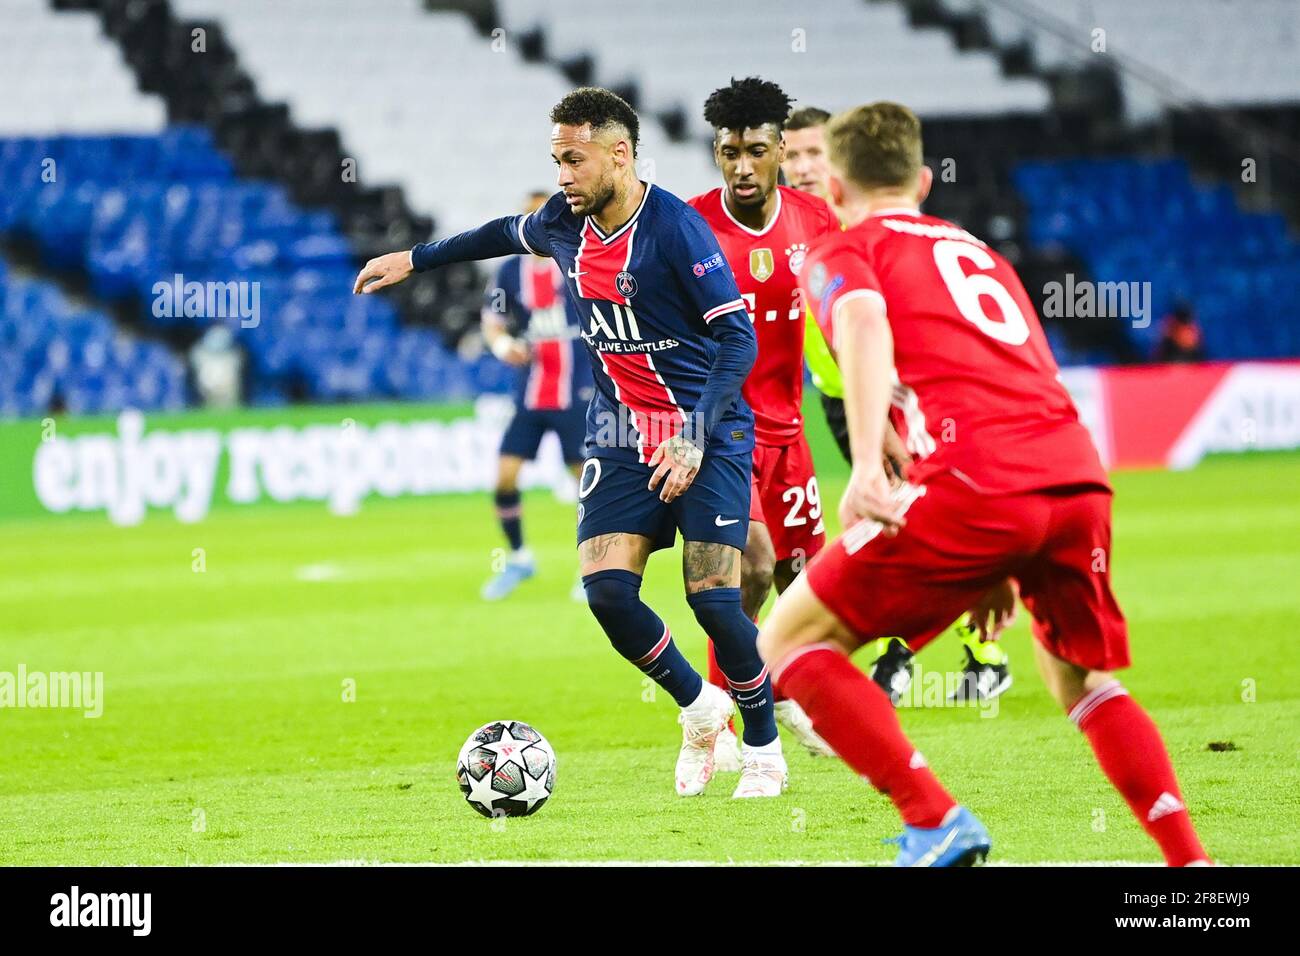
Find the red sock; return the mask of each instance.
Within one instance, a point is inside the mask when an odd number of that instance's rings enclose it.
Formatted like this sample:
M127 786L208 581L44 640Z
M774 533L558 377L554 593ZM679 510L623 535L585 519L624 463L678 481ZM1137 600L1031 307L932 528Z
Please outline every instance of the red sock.
M893 801L906 824L919 827L937 827L955 803L903 733L896 713L887 695L837 649L824 643L803 648L787 657L775 670L780 687L806 711L816 730L850 767Z
M1139 704L1130 698L1117 679L1096 688L1074 705L1069 715L1089 741L1103 772L1125 800L1142 826L1159 846L1169 866L1183 866L1192 861L1209 859L1200 843L1183 802L1172 765L1155 724Z

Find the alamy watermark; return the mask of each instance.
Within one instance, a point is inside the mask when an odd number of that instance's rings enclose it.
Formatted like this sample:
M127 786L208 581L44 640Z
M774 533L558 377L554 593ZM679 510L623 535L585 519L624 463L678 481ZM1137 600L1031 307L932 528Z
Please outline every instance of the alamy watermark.
M75 883L68 891L51 895L49 923L53 927L117 927L130 929L133 936L148 936L151 931L152 894L148 892L83 892Z
M1000 713L1000 695L987 698L972 693L960 694L964 684L973 678L963 673L923 669L920 660L914 660L912 677L907 687L898 698L896 704L898 708L977 708L982 718L995 718Z
M0 671L0 709L53 708L82 710L86 718L99 718L103 712L103 672L59 672L29 671L24 663L19 663L16 672Z
M1131 320L1133 329L1145 329L1151 325L1152 284L1148 281L1114 282L1097 282L1076 279L1073 273L1067 273L1064 282L1054 281L1046 283L1043 288L1043 318L1114 318Z
M214 319L239 317L241 328L256 328L260 323L260 281L200 282L186 280L183 274L177 273L168 281L158 281L152 287L153 298L152 313L155 318L174 318L181 317Z

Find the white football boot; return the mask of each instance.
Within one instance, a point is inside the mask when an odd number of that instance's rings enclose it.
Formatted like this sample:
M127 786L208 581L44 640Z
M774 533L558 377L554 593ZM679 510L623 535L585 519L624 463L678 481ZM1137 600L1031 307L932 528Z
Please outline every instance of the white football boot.
M720 733L726 728L734 710L734 704L729 694L706 681L697 700L682 709L678 719L683 729L683 740L676 765L675 774L676 790L679 796L693 796L701 794L715 772L715 744Z
M743 747L742 766L740 779L732 798L771 797L780 796L785 789L788 778L787 766L780 748L779 737L773 744L762 748Z
M714 749L714 766L715 772L733 773L742 770L742 762L739 742L734 732L727 725L717 736Z
M831 757L837 756L828 743L816 733L810 719L796 701L788 699L774 703L775 713L778 723L792 733L798 743L804 747L812 756Z

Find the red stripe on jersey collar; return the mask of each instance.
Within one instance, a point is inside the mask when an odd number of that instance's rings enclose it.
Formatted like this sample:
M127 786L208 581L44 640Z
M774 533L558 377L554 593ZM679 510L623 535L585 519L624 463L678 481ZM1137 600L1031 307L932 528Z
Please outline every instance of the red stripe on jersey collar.
M641 201L633 215L615 231L607 235L603 232L592 217L588 216L585 220L599 240L606 245L615 240L629 229L636 221L646 204L652 188L653 183L645 183L646 188Z

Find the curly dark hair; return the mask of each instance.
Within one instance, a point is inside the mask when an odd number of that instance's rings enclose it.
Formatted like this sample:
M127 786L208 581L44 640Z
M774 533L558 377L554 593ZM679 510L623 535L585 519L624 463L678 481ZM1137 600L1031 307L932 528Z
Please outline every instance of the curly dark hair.
M704 103L704 119L716 129L723 128L737 130L760 127L771 123L779 132L784 126L792 101L779 85L755 76L738 80L733 77L730 84L712 92Z
M590 123L593 131L602 131L614 126L621 126L627 132L635 157L639 138L639 120L635 111L622 97L607 89L595 87L582 87L572 91L554 106L550 113L550 121L555 124L579 126Z

